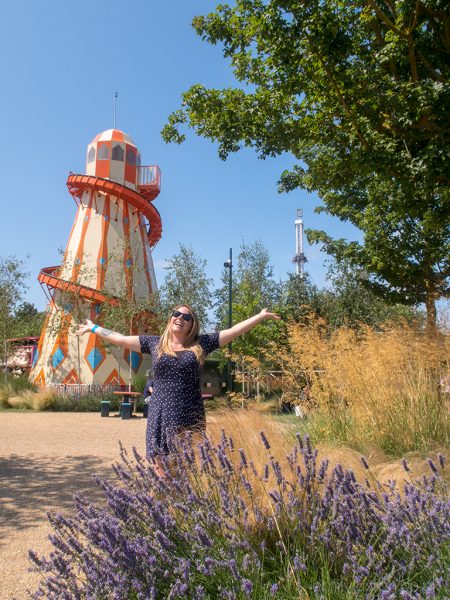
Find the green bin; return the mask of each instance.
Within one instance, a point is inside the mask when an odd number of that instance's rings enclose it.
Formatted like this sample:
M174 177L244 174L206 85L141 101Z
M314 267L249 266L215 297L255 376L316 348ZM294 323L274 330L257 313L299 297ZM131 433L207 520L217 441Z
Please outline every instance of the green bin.
M110 403L110 401L101 401L101 417L109 417Z
M122 419L130 419L131 417L132 403L128 402L122 402L121 407L121 413Z

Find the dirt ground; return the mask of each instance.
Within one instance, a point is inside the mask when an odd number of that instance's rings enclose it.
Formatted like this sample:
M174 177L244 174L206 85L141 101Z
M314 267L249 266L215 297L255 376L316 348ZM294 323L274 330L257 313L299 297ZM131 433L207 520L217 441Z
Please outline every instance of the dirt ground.
M7 600L28 598L27 589L36 590L39 576L28 571L30 564L26 555L31 547L39 553L45 553L52 547L46 536L52 531L46 516L47 511L72 513L74 493L80 492L91 498L100 498L101 494L92 478L92 474L108 477L112 476L111 466L119 457L119 440L128 448L136 447L140 453L144 453L146 420L139 417L128 420L112 417L106 419L91 413L12 413L0 412L0 600Z
M52 547L46 536L52 531L46 516L47 511L73 514L73 494L79 492L91 499L101 499L102 495L91 477L94 473L106 478L113 477L111 464L119 460L119 440L128 450L135 446L140 454L144 454L146 420L140 417L125 421L116 417L102 418L96 413L0 412L0 600L23 599L28 598L27 590L37 590L38 575L29 571L30 565L27 555L30 548L41 554L47 554ZM278 452L284 455L285 438L274 421L248 411L231 417L208 415L208 432L214 436L222 427L232 432L236 447L243 447L256 453L258 448L262 448L258 432L264 429L271 440L280 444ZM319 457L327 455L332 466L338 462L351 469L362 482L367 474L361 465L359 452L346 448L319 447ZM382 481L392 479L403 480L405 475L400 461L389 461L380 452L366 453L375 476ZM412 452L408 457L412 473L416 477L430 471L424 457ZM441 449L448 460L444 475L450 479L450 450ZM266 459L253 454L257 465ZM437 452L429 452L428 456L435 458Z

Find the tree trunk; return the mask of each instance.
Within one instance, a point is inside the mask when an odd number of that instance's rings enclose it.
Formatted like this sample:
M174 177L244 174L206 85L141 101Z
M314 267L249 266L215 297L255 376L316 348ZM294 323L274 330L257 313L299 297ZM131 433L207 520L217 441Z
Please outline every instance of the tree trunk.
M436 329L437 318L436 301L434 295L430 293L427 293L425 304L426 306L426 317L427 327L429 331L435 331Z
M7 354L8 356L7 349L7 341L5 336L3 347L3 367L5 386L7 382L7 371L8 373L7 366Z

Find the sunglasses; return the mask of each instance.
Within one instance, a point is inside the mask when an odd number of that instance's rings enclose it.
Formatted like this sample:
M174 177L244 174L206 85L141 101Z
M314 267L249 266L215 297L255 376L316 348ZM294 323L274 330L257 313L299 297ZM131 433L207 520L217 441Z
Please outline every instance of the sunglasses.
M193 316L189 314L180 312L181 311L175 310L172 313L172 317L176 318L181 317L185 322L193 321Z

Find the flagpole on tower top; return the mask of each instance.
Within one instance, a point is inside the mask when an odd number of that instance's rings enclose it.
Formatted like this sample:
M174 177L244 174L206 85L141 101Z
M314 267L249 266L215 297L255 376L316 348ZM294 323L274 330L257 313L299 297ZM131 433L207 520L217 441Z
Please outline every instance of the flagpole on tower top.
M114 129L116 129L116 107L118 94L117 90L114 94L114 105L113 103L114 109Z

